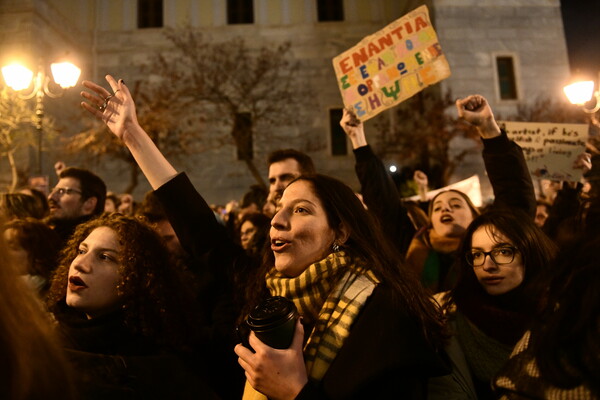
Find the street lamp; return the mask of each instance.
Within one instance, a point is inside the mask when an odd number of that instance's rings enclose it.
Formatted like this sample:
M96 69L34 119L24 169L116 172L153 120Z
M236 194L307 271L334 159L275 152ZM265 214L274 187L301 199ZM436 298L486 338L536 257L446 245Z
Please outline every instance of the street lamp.
M600 110L600 90L594 91L594 81L579 81L566 86L563 89L567 97L572 104L575 104L580 106L584 112L589 113L592 123L600 128L600 123L594 114ZM588 105L594 100L595 105ZM600 84L600 74L598 83Z
M3 67L2 72L6 84L18 93L19 97L26 99L30 99L36 96L36 105L35 112L36 118L34 126L36 127L38 143L37 162L37 174L42 175L42 148L44 108L43 99L46 95L52 98L56 98L61 97L66 89L75 86L79 78L81 71L78 67L68 62L55 63L51 64L52 79L46 74L46 70L42 62L39 62L38 71L35 77L33 72L20 64L14 63ZM60 87L57 91L52 89L50 85L52 81ZM24 91L31 87L31 92Z

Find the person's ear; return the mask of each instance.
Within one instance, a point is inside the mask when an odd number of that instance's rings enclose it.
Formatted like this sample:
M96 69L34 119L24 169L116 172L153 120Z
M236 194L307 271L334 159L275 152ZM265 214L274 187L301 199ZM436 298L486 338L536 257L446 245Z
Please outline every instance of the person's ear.
M98 197L90 197L83 202L82 210L82 214L85 215L93 214L94 211L96 207L98 201Z
M350 235L349 229L347 227L344 223L340 223L340 224L336 233L336 242L340 244L338 245L343 245L348 239Z

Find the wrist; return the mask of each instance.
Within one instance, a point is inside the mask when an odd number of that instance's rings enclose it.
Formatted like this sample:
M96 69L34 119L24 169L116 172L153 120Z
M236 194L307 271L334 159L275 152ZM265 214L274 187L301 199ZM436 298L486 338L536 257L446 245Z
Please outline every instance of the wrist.
M365 137L363 136L351 136L350 138L353 148L353 149L357 149L357 148L366 146L368 144Z
M478 130L482 138L487 139L493 138L501 135L501 131L495 120L492 119L491 121L488 121L480 126L477 127Z

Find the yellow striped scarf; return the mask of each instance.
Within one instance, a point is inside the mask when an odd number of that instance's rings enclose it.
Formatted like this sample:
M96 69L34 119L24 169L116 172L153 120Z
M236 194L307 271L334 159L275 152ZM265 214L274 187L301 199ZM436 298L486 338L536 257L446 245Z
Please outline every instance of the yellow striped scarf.
M339 350L350 333L350 329L358 314L377 285L378 281L372 272L356 265L349 265L347 257L343 251L330 254L326 259L309 266L300 276L293 278L288 278L274 269L267 275L266 282L271 294L283 296L293 301L307 324L315 325L304 348L306 366L309 377L317 381L321 380ZM346 271L333 289L329 279L341 269Z
M266 276L266 284L271 294L285 297L294 302L306 324L314 327L304 348L305 363L309 378L318 381L322 379L350 332L351 326L379 281L371 271L355 265L349 265L347 257L342 250L331 254L323 260L311 265L297 277L290 279L273 268ZM243 400L263 400L267 398L255 390L246 381ZM334 289L331 285L331 277L341 270L347 270L336 284Z

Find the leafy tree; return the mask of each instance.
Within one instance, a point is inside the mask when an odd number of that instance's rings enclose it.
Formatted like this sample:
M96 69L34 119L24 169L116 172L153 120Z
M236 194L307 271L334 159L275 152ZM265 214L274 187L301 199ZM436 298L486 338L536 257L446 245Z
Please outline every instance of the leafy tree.
M32 102L19 98L15 92L6 87L0 87L0 156L7 158L11 173L11 183L8 189L10 192L14 191L19 183L19 178L27 175L27 171L19 167L16 155L19 150L28 146L38 146L37 139L34 133L33 125L38 121L32 106ZM53 135L54 129L52 120L44 118L43 122L45 135Z
M264 45L257 48L251 48L241 36L223 41L210 40L201 33L190 28L179 29L167 29L165 34L174 47L174 52L158 54L153 65L154 73L167 78L171 86L176 87L180 97L193 105L193 109L203 114L210 125L229 129L230 137L238 151L238 159L243 160L259 185L265 187L264 180L254 164L251 149L249 144L257 132L270 138L277 136L272 127L291 125L298 122L301 102L308 91L305 83L298 79L299 63L293 61L291 55L291 46L289 42L273 46Z
M381 155L395 155L400 157L409 168L420 169L427 173L432 187L446 186L450 177L457 167L470 152L477 148L460 150L457 154L450 152L450 142L457 137L475 138L479 137L475 128L456 118L447 112L455 103L451 93L440 94L438 87L430 87L412 97L395 108L376 123L380 142L378 148ZM577 107L558 101L546 96L540 96L532 102L520 104L515 115L505 116L495 113L496 120L566 123L587 123L587 116ZM598 129L592 126L588 148L597 152L598 144ZM404 176L404 180L410 180L411 176Z
M296 77L299 65L291 60L291 47L289 43L252 48L241 38L237 37L219 42L207 39L199 32L188 27L177 29L165 29L165 35L171 45L170 49L151 58L147 64L140 66L141 74L145 78L133 84L133 91L140 123L167 157L184 161L187 155L221 147L228 144L234 144L238 151L238 159L243 160L259 185L266 187L263 179L253 162L252 139L259 130L265 136L274 137L272 127L295 124L298 120L298 106L307 90ZM106 134L106 128L95 122L91 122L89 129L68 139L66 150L74 154L83 152L97 159L107 157L121 160L130 166L130 183L125 192L131 192L138 183L139 170L134 160L113 135Z
M479 137L475 129L447 112L450 107L454 107L454 101L450 92L440 95L438 87L429 87L399 105L375 124L379 133L380 147L382 156L389 155L395 155L401 158L406 166L422 170L427 174L432 187L441 187L447 185L450 177L458 165L473 150L465 149L456 154L451 154L449 150L452 139L461 136L471 138Z
M187 116L186 105L178 96L177 92L163 81L148 83L139 81L134 83L131 90L136 103L136 108L138 112L138 120L155 143L168 158L182 160L185 156L193 153L199 147L192 145L199 136L198 129L193 129L190 125L199 119ZM103 123L90 118L86 115L87 129L64 140L66 152L73 154L83 153L87 156L98 161L107 158L115 159L124 162L129 170L129 183L123 192L131 193L139 183L140 170L135 160L117 137L110 132Z

